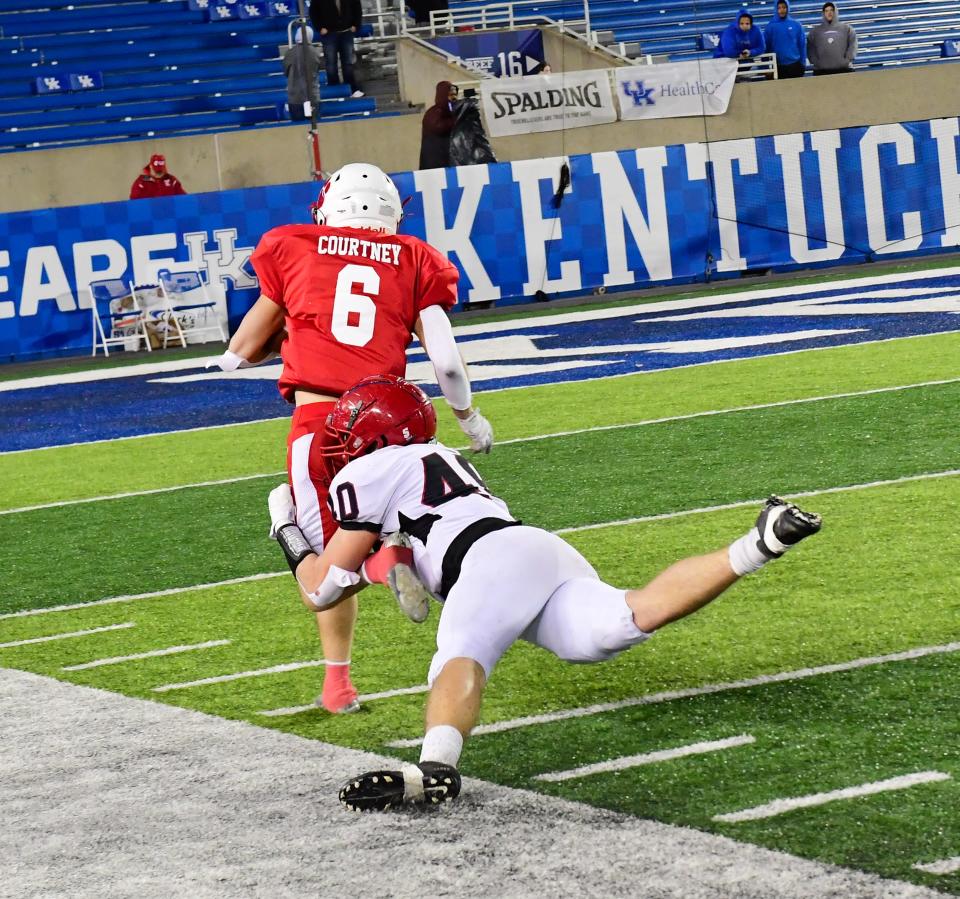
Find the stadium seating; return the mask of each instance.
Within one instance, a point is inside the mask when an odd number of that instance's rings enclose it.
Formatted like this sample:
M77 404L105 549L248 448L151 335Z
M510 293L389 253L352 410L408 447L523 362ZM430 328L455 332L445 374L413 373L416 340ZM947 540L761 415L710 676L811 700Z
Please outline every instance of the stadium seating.
M589 5L591 30L612 32L614 43L639 43L641 54L678 60L710 56L713 51L701 49L700 36L721 30L732 21L741 5L745 5L761 28L775 16L775 0L742 4L725 0L590 0ZM943 42L960 34L960 3L955 0L933 0L920 4L898 0L838 0L841 19L855 27L860 45L855 68L940 62ZM520 0L513 4L514 15L520 17L541 17L568 23L584 20L583 0ZM790 13L807 29L821 21L822 0L792 0ZM486 6L484 0L449 0L452 12Z
M133 139L287 123L286 84L279 55L287 43L290 14L219 21L213 9L204 9L204 0L0 0L0 152L102 140ZM367 116L376 113L376 102L368 98L350 99L348 86L326 87L322 71L319 117ZM268 3L249 4L259 12L267 12ZM239 8L235 0L220 0L228 6Z

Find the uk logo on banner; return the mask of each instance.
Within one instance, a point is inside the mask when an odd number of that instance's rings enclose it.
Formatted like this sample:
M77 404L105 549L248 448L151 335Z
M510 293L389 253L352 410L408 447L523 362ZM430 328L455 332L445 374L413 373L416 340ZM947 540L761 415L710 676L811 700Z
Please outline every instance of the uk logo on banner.
M634 106L641 106L645 105L652 106L656 104L651 96L654 92L654 88L645 88L644 81L633 82L633 87L630 81L622 83L623 93L632 98Z

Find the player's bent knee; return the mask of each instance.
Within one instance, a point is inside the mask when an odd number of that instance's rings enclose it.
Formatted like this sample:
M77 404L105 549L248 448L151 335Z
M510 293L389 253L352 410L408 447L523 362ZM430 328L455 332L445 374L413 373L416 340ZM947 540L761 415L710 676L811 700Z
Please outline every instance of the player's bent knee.
M491 647L484 648L474 647L469 650L460 650L454 649L442 653L438 651L432 660L427 679L428 686L432 688L436 680L447 665L455 662L472 663L480 668L480 672L473 672L478 677L482 677L483 683L485 683L496 664L502 654Z

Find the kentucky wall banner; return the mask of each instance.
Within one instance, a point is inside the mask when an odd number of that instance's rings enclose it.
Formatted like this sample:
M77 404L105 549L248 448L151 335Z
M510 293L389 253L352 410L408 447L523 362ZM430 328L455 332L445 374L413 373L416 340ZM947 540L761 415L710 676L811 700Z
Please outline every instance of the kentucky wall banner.
M627 120L712 115L722 115L727 111L738 68L737 60L719 58L614 69L615 89L619 105L621 119Z
M530 302L539 290L556 297L735 276L747 269L795 269L956 251L960 244L960 118L939 119L494 163L392 174L400 196L408 201L400 231L426 239L459 268L459 304ZM179 196L0 214L0 361L23 360L92 350L91 284L108 280L154 284L164 269L180 280L200 271L216 297L222 289L233 328L259 296L259 282L248 261L262 234L275 226L309 221L308 207L318 194L315 182L306 182ZM532 75L526 82L543 85L546 80ZM952 297L944 308L957 311Z
M617 117L612 98L607 70L589 70L584 71L491 80L487 78L481 82L482 103L489 134L495 137L558 130L615 122Z

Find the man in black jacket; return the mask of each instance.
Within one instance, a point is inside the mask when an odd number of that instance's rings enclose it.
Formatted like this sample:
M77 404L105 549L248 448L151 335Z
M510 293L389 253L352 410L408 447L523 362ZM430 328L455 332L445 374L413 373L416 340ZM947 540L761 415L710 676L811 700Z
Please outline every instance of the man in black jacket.
M328 85L337 85L341 83L337 62L339 56L342 73L342 81L349 84L354 98L362 97L363 93L354 75L354 38L362 23L362 10L360 0L310 0L310 18L314 27L318 32L324 48L325 64Z

